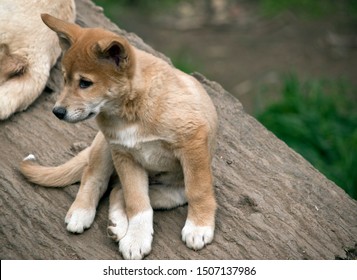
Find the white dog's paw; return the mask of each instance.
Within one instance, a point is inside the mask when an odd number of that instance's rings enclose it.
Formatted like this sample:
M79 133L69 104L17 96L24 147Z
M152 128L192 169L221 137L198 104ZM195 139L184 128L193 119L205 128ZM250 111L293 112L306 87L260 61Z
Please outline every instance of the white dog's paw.
M95 209L76 209L72 211L70 210L67 214L65 218L65 222L67 225L67 230L74 233L82 233L85 229L89 228L94 220L96 211Z
M150 253L153 236L153 213L152 209L140 213L129 220L129 226L126 235L120 240L119 245L119 250L123 256L124 259L138 260L143 259L146 255Z
M109 213L109 224L107 230L108 235L114 240L116 241L120 241L126 234L128 229L128 220L126 214L120 209L116 210Z
M211 243L213 239L214 235L214 226L197 226L192 222L190 220L186 220L185 226L183 227L182 232L182 239L186 244L186 246L190 248L195 250L199 250L201 249L207 244Z

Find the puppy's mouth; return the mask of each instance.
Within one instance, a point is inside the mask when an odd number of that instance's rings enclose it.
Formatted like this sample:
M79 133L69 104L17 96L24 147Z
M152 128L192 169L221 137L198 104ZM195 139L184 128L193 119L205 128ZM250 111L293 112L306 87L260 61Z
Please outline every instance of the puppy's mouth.
M83 115L79 116L66 116L68 117L64 119L64 120L71 123L75 123L87 120L92 118L96 116L98 114L95 112L89 112L88 115L84 116Z
M73 112L67 111L67 109L63 107L55 107L53 110L53 112L56 116L58 119L71 123L75 123L89 119L96 116L98 112L94 111L90 111L86 114L81 110L76 110Z
M58 118L67 122L71 123L75 123L89 119L95 117L101 110L101 109L105 102L98 102L100 103L91 106L87 106L87 108L83 108L69 109L65 107L60 106L56 106L53 108L53 112L56 116Z
M83 120L89 119L96 116L98 114L94 112L90 112L86 118Z

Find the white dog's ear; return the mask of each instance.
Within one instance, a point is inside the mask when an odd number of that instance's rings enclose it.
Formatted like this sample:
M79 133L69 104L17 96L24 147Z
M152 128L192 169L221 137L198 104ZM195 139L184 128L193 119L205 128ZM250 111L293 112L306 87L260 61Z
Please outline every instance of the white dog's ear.
M105 59L112 63L120 69L124 69L128 67L131 63L133 58L131 54L132 50L130 45L125 38L118 37L108 38L98 41L95 47L96 52L99 59Z
M28 66L26 59L16 54L11 54L8 45L4 44L0 44L0 84L5 81L12 78L18 77L24 74L25 73Z
M63 51L65 51L73 44L75 39L82 28L79 26L75 24L64 21L54 17L48 14L41 14L42 21L51 29L57 33L59 40L60 45Z

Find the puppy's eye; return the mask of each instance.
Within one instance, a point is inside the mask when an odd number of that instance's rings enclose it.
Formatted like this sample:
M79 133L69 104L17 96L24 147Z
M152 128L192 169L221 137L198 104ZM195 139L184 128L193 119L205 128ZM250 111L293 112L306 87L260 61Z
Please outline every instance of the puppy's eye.
M82 79L81 78L79 82L79 86L81 89L85 89L89 87L93 84L93 82L86 80Z

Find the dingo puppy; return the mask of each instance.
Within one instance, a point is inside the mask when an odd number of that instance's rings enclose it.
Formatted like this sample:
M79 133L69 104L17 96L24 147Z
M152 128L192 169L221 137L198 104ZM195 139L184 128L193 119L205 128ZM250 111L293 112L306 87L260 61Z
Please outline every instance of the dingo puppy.
M45 87L47 81L52 67L61 53L61 49L58 44L58 37L42 23L40 18L40 14L45 12L50 13L64 20L75 22L75 5L73 0L58 0L54 1L44 0L33 0L29 1L19 0L0 0L0 120L6 119L11 115L16 112L24 110L39 96Z
M141 259L150 252L153 235L153 208L167 209L188 203L188 216L182 231L182 238L188 247L197 250L211 242L214 234L216 205L212 180L211 163L217 128L217 115L211 100L199 82L192 77L174 68L162 60L131 46L126 39L108 31L97 28L82 28L74 24L68 23L46 14L41 17L47 25L58 34L64 53L62 63L64 79L64 88L53 109L53 113L61 120L73 123L94 117L100 129L91 146L66 163L57 167L44 167L34 163L32 154L22 162L21 171L31 181L40 185L55 186L64 186L80 180L81 184L75 200L68 212L65 219L69 231L79 233L91 225L95 216L97 204L107 187L109 178L115 169L119 177L121 188L115 186L110 195L109 221L108 234L119 243L119 250L125 259Z

